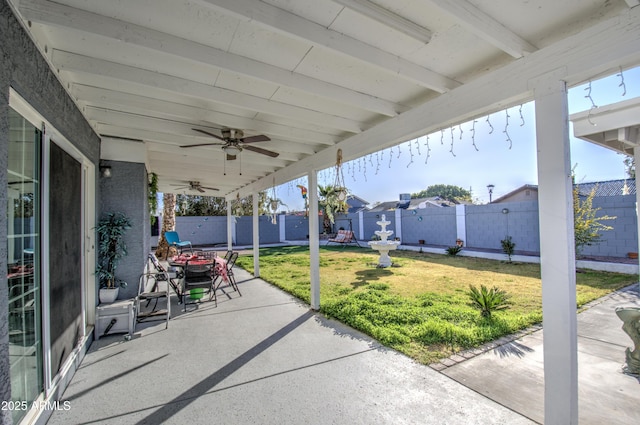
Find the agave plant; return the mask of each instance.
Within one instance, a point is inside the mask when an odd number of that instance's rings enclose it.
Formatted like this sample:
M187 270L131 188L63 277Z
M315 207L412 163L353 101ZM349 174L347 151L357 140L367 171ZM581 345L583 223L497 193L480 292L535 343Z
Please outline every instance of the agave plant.
M504 291L494 287L490 289L483 285L480 285L480 289L474 286L470 285L470 290L468 294L472 302L473 306L479 309L483 317L491 318L492 312L508 308L509 298L508 294Z

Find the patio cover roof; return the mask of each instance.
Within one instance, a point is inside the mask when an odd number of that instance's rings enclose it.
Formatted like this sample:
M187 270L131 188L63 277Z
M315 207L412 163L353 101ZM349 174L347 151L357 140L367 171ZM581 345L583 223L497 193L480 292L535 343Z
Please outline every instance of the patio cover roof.
M568 2L553 0L434 0L412 1L382 0L152 0L118 1L90 0L8 0L84 115L103 139L103 157L110 160L141 156L150 171L159 174L159 191L172 192L192 179L221 190L210 195L243 196L333 165L339 147L347 160L532 99L533 82L552 72L570 85L640 64L640 9L638 0L588 0ZM222 128L241 129L246 137L263 134L272 139L252 145L280 154L274 158L245 149L237 161L226 161L221 146L180 147L191 144L220 142L193 129L205 130L220 136Z
M575 136L627 155L634 155L634 148L640 147L640 97L624 101L571 115L570 119L573 123L573 127Z

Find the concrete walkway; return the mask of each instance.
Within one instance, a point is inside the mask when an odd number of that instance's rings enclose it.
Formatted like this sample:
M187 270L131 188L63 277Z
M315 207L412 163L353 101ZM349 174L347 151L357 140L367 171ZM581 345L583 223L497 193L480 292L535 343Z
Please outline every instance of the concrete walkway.
M640 307L638 284L634 285L606 296L585 306L585 310L578 315L578 365L579 421L580 425L623 424L640 424L640 377L627 375L621 372L625 362L625 347L633 347L632 339L621 329L622 323L615 313L615 307ZM539 423L544 422L543 330L538 330L523 337L488 350L481 354L457 363L442 361L453 366L437 367L446 375L501 404L510 408Z
M325 319L285 293L239 269L237 273L242 297L235 293L219 295L218 306L208 303L192 306L184 314L181 306L173 305L173 317L166 331L160 322L139 326L132 340L127 342L122 335L107 336L94 343L63 396L71 409L53 412L49 424L283 424L528 424L542 420L542 398L541 335L538 331L507 347L497 348L439 372L427 366L419 365L406 357L337 322ZM597 403L608 419L596 423L640 423L638 404L639 385L637 380L620 372L625 346L630 345L625 333L610 335L621 327L610 308L620 302L638 302L637 293L626 292L623 299L611 299L581 314L580 341L581 408L588 408L588 417L594 409L588 404ZM585 322L581 317L595 313L604 316ZM618 360L600 360L600 351ZM617 411L616 421L605 413ZM585 368L585 353L598 360L589 359Z

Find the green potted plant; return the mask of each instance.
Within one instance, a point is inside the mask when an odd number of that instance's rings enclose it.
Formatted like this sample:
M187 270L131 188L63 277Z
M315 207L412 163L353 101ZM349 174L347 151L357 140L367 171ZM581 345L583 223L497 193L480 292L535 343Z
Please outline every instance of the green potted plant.
M96 270L99 280L100 285L99 298L101 303L107 303L116 301L120 287L126 287L127 283L123 280L116 277L115 273L119 262L123 257L127 255L127 248L124 239L125 232L131 227L131 223L128 217L121 213L117 212L113 212L107 214L104 218L100 220L96 228L98 236L98 264Z

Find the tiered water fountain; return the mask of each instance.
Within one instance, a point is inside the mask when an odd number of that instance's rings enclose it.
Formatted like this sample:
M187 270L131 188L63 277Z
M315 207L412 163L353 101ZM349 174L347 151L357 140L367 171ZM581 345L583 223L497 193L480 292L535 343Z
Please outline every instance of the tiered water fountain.
M380 240L370 241L368 243L371 247L373 249L380 252L380 256L378 262L378 267L390 267L392 263L391 259L388 254L390 250L395 250L400 243L399 241L391 241L387 240L394 232L385 228L392 222L386 220L386 216L383 214L380 221L376 222L382 229L374 232L376 235L380 237Z

